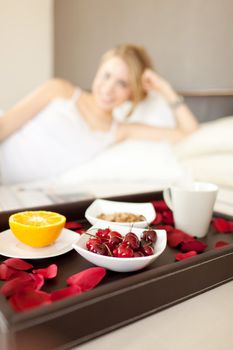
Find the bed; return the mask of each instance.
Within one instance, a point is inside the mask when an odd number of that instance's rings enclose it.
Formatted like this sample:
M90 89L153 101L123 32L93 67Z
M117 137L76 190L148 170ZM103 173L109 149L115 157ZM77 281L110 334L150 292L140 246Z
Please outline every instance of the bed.
M109 149L90 162L80 167L71 169L55 179L51 179L38 183L21 184L7 187L9 191L16 193L19 199L21 193L25 199L25 192L28 201L22 203L23 207L49 203L41 197L41 193L49 197L52 202L56 201L80 199L84 196L103 197L160 190L174 183L183 183L192 179L216 183L220 188L220 202L226 206L233 207L233 90L223 90L218 91L180 92L184 97L186 102L198 117L201 123L200 128L193 134L174 146L164 142L158 144L148 141L128 140ZM142 122L145 122L145 117L142 112L141 116ZM38 200L38 192L40 199Z
M134 192L142 192L164 188L171 183L180 183L191 179L213 182L225 189L233 190L233 90L223 90L225 91L183 92L186 102L198 117L201 123L199 128L196 132L174 146L161 142L159 145L149 141L142 141L128 140L111 148L91 162L80 169L73 169L65 174L55 181L54 185L61 190L70 186L73 190L79 188L94 193L99 196L126 194ZM145 122L145 117L142 113L140 121Z

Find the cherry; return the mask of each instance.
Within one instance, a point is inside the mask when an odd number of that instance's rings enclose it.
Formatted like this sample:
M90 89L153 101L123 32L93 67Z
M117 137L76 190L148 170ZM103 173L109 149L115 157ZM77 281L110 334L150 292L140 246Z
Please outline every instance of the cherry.
M134 253L132 249L129 245L122 243L121 243L116 250L113 251L114 256L116 256L120 258L129 258L134 256Z
M144 231L143 230L142 236L141 238L146 241L149 242L155 243L154 242L156 241L157 237L157 235L155 231L151 229L149 229Z
M108 250L105 244L101 243L94 243L92 244L91 244L89 249L88 250L94 253L101 255L109 255L108 252Z
M126 234L123 240L123 243L127 243L133 250L138 250L140 246L140 242L137 236L132 232L130 232Z
M121 241L123 237L122 236L119 232L115 231L111 231L108 233L108 237L109 239L113 237L118 237Z
M86 246L89 251L90 249L90 247L97 243L97 244L102 242L101 241L99 238L91 238L86 242Z
M144 245L141 249L142 253L146 256L149 256L154 254L154 250L152 246L148 245Z
M153 245L157 238L156 231L149 229L144 231L140 240L136 234L130 231L123 237L120 233L116 231L112 231L108 228L104 229L98 229L95 236L90 234L91 238L86 242L86 246L88 250L92 252L100 255L111 256L122 258L127 258L149 256L154 254L154 250Z
M145 255L140 251L135 251L134 253L134 257L142 257Z
M111 231L109 228L105 228L107 229L98 229L97 233L96 231L96 236L102 239L108 239L108 236Z
M114 257L118 257L118 251L116 247L112 252L112 253Z
M119 244L120 244L122 240L118 237L114 236L110 238L106 243L112 252Z

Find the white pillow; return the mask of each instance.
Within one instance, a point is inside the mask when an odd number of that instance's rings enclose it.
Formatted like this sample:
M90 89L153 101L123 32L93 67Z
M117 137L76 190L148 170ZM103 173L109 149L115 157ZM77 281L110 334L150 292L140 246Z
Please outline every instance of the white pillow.
M126 116L132 106L131 102L126 102L122 105L114 110L113 115L115 120L120 121L131 123L143 123L154 126L161 127L169 127L173 128L176 124L175 120L174 115L170 107L164 98L159 94L153 91L151 91L144 100L140 102L129 117Z
M225 153L221 154L215 154L205 155L193 158L187 159L183 159L182 163L186 170L191 173L194 179L201 181L213 182L220 186L230 187L233 188L233 153Z
M222 152L233 152L233 116L222 118L215 121L209 122L202 124L198 130L182 141L175 145L174 150L177 156L181 159L198 156L206 154L210 154Z

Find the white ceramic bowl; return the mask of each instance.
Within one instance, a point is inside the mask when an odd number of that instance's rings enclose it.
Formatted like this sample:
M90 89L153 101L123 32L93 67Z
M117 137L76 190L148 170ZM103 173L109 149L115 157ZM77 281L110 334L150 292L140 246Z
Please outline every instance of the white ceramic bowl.
M87 260L94 264L105 268L113 271L122 272L129 272L138 270L142 269L150 264L160 256L166 247L167 239L166 230L155 230L157 234L157 239L154 248L155 253L151 256L128 258L122 258L114 257L99 255L95 253L88 251L86 247L86 241L91 237L86 234L81 235L78 241L72 245L75 250L83 257ZM111 223L108 227L113 230L117 231L123 235L125 235L129 232L130 228L129 227L117 225L116 223ZM96 231L100 228L106 228L106 223L97 224L90 228L90 233L94 235ZM131 231L133 232L140 238L144 228L133 228Z
M101 213L107 214L120 213L131 213L137 215L143 215L146 220L144 221L138 221L133 223L123 222L117 222L118 225L123 225L128 227L133 224L133 227L139 227L143 228L148 226L156 217L156 213L152 203L147 202L145 203L139 203L123 202L113 201L101 199L96 199L87 209L85 214L86 219L93 225L101 223L105 223L105 226L110 224L112 222L96 218Z

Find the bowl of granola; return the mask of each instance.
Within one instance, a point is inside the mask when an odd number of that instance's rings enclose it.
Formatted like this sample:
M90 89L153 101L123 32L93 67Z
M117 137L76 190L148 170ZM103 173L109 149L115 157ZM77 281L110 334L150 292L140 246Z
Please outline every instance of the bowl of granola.
M85 215L86 219L93 225L100 223L105 223L107 226L111 223L116 223L123 226L130 226L142 228L146 227L156 218L156 213L152 203L146 202L141 203L113 201L101 199L97 199L86 209Z

